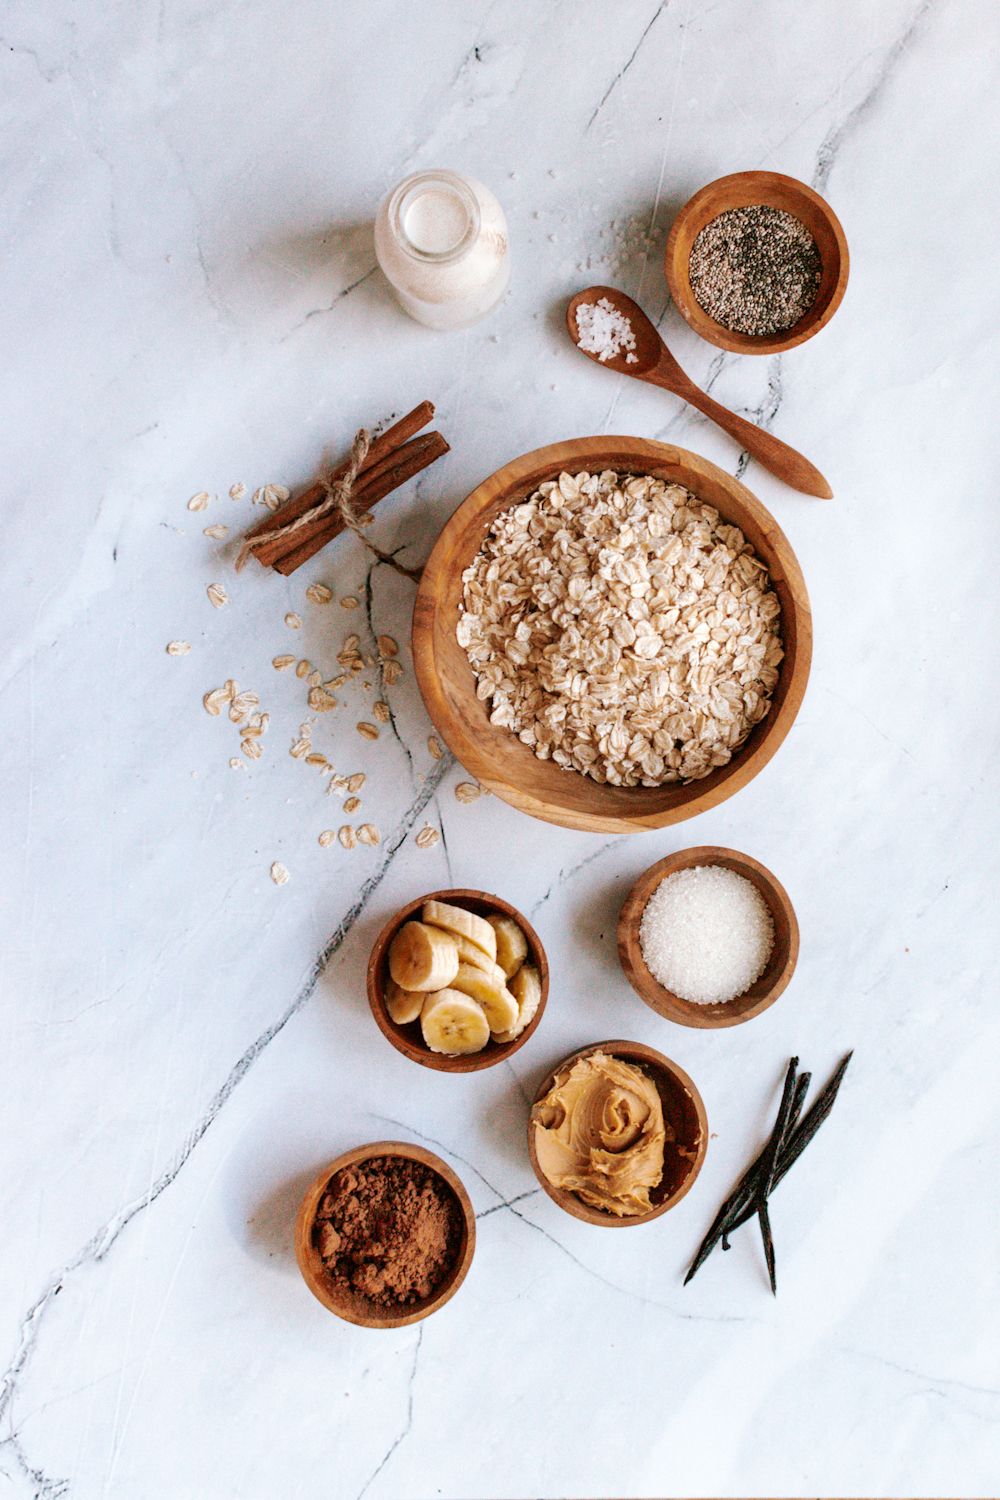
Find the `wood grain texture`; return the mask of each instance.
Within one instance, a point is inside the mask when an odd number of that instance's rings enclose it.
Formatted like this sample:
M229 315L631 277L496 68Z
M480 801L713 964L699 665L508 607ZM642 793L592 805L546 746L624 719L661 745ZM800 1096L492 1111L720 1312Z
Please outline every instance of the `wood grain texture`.
M771 871L757 861L739 851L715 846L699 846L670 855L648 868L634 884L622 908L617 927L618 952L624 974L638 995L655 1011L670 1020L701 1030L733 1026L751 1019L770 1007L786 989L796 966L799 949L799 930L795 912L787 892ZM679 870L716 864L742 875L752 883L765 901L774 923L774 944L768 964L759 979L742 995L729 1002L701 1004L684 999L661 985L646 966L640 943L640 923L647 901L661 882Z
M537 1105L553 1086L556 1074L598 1051L638 1067L652 1079L660 1096L665 1121L674 1132L675 1140L665 1147L663 1179L650 1193L654 1206L649 1212L620 1218L586 1204L574 1193L553 1186L540 1169L535 1144L535 1125L531 1117L528 1123L528 1149L532 1166L539 1183L551 1199L569 1214L587 1223L603 1227L632 1227L659 1218L678 1203L691 1188L701 1168L707 1151L708 1137L707 1115L699 1092L688 1074L674 1062L656 1050L643 1044L624 1040L612 1040L590 1045L570 1055L557 1065L542 1082L535 1099Z
M461 888L427 893L403 906L382 928L371 951L366 976L366 986L369 1005L380 1030L403 1055L425 1067L449 1073L468 1073L488 1068L509 1058L528 1042L537 1029L546 1006L549 988L549 968L546 953L537 932L517 908L496 895L478 890ZM386 1008L385 997L388 980L388 952L394 937L406 921L419 917L422 906L429 899L463 907L481 916L498 913L510 916L522 930L528 942L528 959L538 970L541 983L541 999L533 1020L514 1041L502 1044L491 1039L481 1051L459 1056L449 1056L434 1052L424 1042L418 1021L402 1026L392 1021Z
M800 492L819 498L830 499L833 492L826 478L805 456L772 434L726 408L698 388L669 351L656 327L635 301L616 288L596 284L576 294L568 305L566 318L569 335L585 355L601 367L657 386L681 398L710 418L754 458L783 482ZM579 345L578 307L608 301L631 324L636 348L603 358Z
M805 693L812 652L812 622L806 585L792 548L776 521L748 489L711 462L672 445L626 436L584 437L538 449L508 464L477 487L446 524L425 566L414 606L412 649L417 682L436 730L471 776L519 810L561 826L607 833L630 833L675 824L719 804L753 779L774 755L793 723ZM609 786L539 759L507 729L490 724L486 707L477 697L474 673L455 636L462 593L461 575L479 549L486 529L497 515L564 470L607 469L628 473L649 473L689 488L741 529L767 566L780 601L784 658L770 711L727 765L688 785L626 788Z
M790 176L767 171L752 171L729 174L706 185L688 201L677 216L667 240L664 266L671 297L688 324L710 343L729 352L763 355L786 351L810 339L830 321L843 299L849 275L849 252L843 228L829 204L811 188ZM754 336L732 331L712 318L697 302L690 282L689 263L694 241L703 227L722 212L755 204L765 204L793 215L806 225L816 242L822 261L821 283L811 309L790 329L775 335Z
M319 1173L305 1193L296 1220L294 1236L296 1258L305 1283L323 1305L345 1321L369 1328L400 1328L422 1320L449 1301L464 1280L473 1259L476 1236L474 1211L464 1186L454 1171L439 1157L417 1145L396 1141L379 1141L355 1148L339 1157ZM366 1299L345 1293L331 1279L313 1242L313 1228L319 1203L332 1176L343 1168L385 1155L418 1162L438 1174L452 1191L461 1209L463 1221L462 1240L453 1266L438 1289L433 1294L404 1314L388 1315L374 1311Z

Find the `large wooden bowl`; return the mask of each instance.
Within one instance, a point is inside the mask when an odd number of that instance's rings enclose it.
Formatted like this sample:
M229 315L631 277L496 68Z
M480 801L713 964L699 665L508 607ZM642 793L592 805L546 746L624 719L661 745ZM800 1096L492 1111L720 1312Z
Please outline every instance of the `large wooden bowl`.
M649 1194L654 1206L650 1211L621 1218L585 1203L573 1192L553 1186L541 1170L536 1153L534 1121L529 1117L528 1130L529 1156L538 1181L549 1197L563 1210L584 1222L602 1227L629 1227L650 1222L674 1207L689 1191L701 1169L707 1149L708 1135L707 1117L701 1096L690 1077L675 1063L654 1049L636 1042L614 1040L591 1045L572 1054L557 1065L542 1083L535 1100L536 1105L552 1088L557 1073L597 1051L638 1067L651 1078L661 1099L665 1121L674 1131L675 1141L666 1145L663 1179Z
M689 325L706 340L726 351L761 355L782 352L811 338L830 321L843 299L849 272L849 253L841 224L829 204L809 186L791 177L768 171L747 171L727 175L706 185L684 205L670 230L665 253L665 273L672 299ZM790 213L804 223L816 242L822 261L821 279L814 302L800 320L790 328L773 335L749 335L735 331L716 321L698 303L690 282L689 263L694 243L701 230L722 212L755 204L763 204Z
M756 1017L773 1004L787 987L795 968L799 950L799 930L794 908L783 886L767 868L749 856L735 850L713 846L700 846L675 853L650 866L635 882L621 910L617 930L618 953L625 976L638 995L659 1014L681 1024L700 1029L713 1029L736 1025ZM751 881L768 907L774 926L774 944L765 971L743 994L728 1002L696 1003L679 996L662 985L650 971L641 952L640 925L647 902L662 881L679 870L712 865L725 867Z
M452 1073L469 1073L493 1066L509 1058L529 1041L537 1029L545 1009L549 988L549 968L546 953L537 932L517 908L499 897L479 890L460 888L427 893L405 904L384 926L376 939L370 954L366 978L367 995L372 1013L381 1031L397 1050L411 1060L431 1069ZM527 962L534 964L541 978L541 998L535 1015L527 1027L512 1042L500 1043L491 1038L479 1052L451 1057L432 1051L423 1040L419 1020L402 1026L392 1020L386 1006L386 992L389 980L388 955L393 938L406 921L419 917L422 906L429 899L463 907L483 917L496 913L510 916L524 933L528 946Z
M299 1268L308 1287L326 1308L349 1323L371 1328L399 1328L420 1321L445 1304L456 1292L467 1274L475 1250L475 1215L467 1193L460 1179L443 1160L417 1145L395 1141L380 1141L358 1147L343 1154L320 1172L307 1190L300 1206L295 1227L295 1250ZM346 1292L331 1279L313 1241L313 1228L319 1204L330 1180L341 1169L378 1157L398 1157L421 1163L439 1176L453 1193L461 1210L463 1222L462 1238L453 1265L433 1294L404 1313L390 1315L376 1311L368 1300Z
M584 437L538 449L503 467L474 490L445 525L424 569L415 604L412 631L413 660L418 683L434 727L469 773L493 792L522 811L555 824L589 831L630 833L680 822L718 804L750 782L772 757L792 725L804 696L811 658L812 623L805 581L789 542L773 517L745 486L711 462L671 445L630 436ZM455 635L462 595L462 573L474 558L493 518L563 471L610 469L628 473L647 473L687 487L742 530L768 568L781 605L781 630L785 655L770 711L726 766L685 785L626 788L603 785L582 774L539 759L510 730L490 724L486 707L477 697L474 672Z

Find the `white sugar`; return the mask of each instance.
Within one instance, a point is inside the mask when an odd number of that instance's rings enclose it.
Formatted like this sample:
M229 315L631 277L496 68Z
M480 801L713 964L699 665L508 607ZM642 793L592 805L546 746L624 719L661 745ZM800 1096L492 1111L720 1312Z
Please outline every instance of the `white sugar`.
M630 320L616 309L609 299L602 297L595 303L583 303L576 309L576 321L579 347L586 352L595 354L600 361L604 362L625 352L626 363L637 363L635 335Z
M652 974L666 988L687 1001L698 1003L725 1003L744 993L765 970L773 947L774 929L769 909L754 885L746 878L723 866L699 866L675 872L660 883L649 899L641 917L640 940L643 957Z

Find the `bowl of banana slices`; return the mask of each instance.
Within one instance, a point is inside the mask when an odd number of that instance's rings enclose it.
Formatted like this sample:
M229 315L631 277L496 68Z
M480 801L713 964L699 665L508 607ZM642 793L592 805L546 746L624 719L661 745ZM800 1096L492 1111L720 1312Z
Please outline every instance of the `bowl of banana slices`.
M373 1016L386 1038L407 1058L438 1071L465 1073L492 1066L520 1049L536 1031L546 1004L549 984L548 962L538 934L517 909L499 897L479 890L455 889L434 892L409 902L384 926L373 947L367 969L367 993Z

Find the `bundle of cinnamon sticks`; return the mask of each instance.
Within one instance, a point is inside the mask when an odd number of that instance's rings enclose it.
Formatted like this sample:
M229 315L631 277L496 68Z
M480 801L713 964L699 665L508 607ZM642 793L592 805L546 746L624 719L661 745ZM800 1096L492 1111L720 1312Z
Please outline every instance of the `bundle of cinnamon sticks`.
M425 400L374 439L361 465L350 494L350 507L357 516L365 515L380 500L449 451L449 445L437 430L415 437L434 415L434 404ZM268 566L288 576L345 529L344 519L336 508L309 521L288 534L270 535L289 523L297 520L322 502L331 485L343 477L349 465L345 463L289 501L248 533L246 547L262 566ZM254 544L254 538L270 538Z

